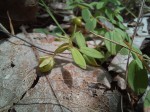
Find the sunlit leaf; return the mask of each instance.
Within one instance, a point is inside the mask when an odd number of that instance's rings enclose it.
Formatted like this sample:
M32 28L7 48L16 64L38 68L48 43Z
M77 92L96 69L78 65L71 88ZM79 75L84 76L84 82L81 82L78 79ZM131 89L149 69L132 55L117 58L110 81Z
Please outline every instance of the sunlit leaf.
M78 50L79 49L77 49L73 47L69 49L71 50L69 51L71 51L74 62L79 66L84 69L86 69L86 64L85 60L82 55Z
M85 38L82 34L81 32L77 32L76 34L75 32L75 36L78 46L81 47L86 47L86 43Z
M87 47L81 47L80 50L82 53L87 55L88 56L95 58L104 58L103 54L98 51L95 49Z

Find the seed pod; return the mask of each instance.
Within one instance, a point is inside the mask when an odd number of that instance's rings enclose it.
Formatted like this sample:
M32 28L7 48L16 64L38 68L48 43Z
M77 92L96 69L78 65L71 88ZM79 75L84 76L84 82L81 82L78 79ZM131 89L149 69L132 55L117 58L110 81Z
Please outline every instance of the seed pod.
M82 20L81 19L83 18L79 17L76 17L72 19L72 23L78 26L82 26Z
M55 63L54 58L50 56L46 56L45 58L41 57L40 60L39 70L42 72L46 72L50 71L53 67Z

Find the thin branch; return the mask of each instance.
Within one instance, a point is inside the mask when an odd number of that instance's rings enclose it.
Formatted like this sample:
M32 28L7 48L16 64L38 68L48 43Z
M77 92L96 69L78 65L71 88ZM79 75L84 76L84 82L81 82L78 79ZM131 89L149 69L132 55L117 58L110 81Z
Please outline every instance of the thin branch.
M22 38L15 35L13 35L8 32L4 31L1 27L1 24L0 26L0 32L2 32L8 35L9 36L15 37L16 38L30 45L29 47L34 47L41 51L41 52L52 55L53 53L54 55L54 51L47 50L40 47L36 45L35 45L28 41L24 39L22 39ZM59 55L59 54L56 56L64 57L66 56ZM71 54L69 53L60 53L63 54ZM27 44L26 46L28 46ZM14 44L15 44L15 43L14 42Z

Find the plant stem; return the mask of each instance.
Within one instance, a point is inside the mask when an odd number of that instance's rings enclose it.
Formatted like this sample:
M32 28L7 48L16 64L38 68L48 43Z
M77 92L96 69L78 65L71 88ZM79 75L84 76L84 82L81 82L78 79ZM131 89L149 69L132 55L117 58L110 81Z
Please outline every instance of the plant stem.
M95 33L90 31L90 33L94 34L96 36L109 41L113 43L121 46L129 50L130 50L139 55L141 56L143 55L134 50L128 47L118 43L110 39L104 37Z
M126 7L125 8L134 18L138 18L134 15L136 14L134 14Z
M65 35L66 33L60 25L52 13L49 8L45 3L43 0L41 0L42 4L40 2L39 4L44 7L47 12L51 17L56 24Z

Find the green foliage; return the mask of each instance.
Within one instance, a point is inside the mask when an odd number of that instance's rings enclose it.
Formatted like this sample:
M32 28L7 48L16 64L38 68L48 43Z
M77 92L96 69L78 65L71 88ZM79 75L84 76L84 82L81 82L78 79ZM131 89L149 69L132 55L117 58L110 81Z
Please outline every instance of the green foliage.
M116 17L120 22L123 22L123 19L121 15L117 14Z
M123 48L118 52L123 55L128 55L129 54L129 50L125 48Z
M121 36L123 40L126 38L127 38L127 33L124 31L118 28L116 28L114 29L117 34L119 34L119 36Z
M103 54L98 51L95 49L87 47L81 47L80 50L82 53L90 57L97 58L104 58Z
M82 13L82 17L85 22L88 22L92 16L92 15L88 8L86 8L81 11Z
M84 3L84 1L82 0L79 1L73 0L69 2L68 1L68 6L72 6L72 8L79 7L79 6L83 8L80 9L82 9L81 13L82 17L85 22L87 30L91 31L91 29L93 30L96 26L96 22L95 18L101 17L105 18L110 22L115 25L120 27L122 29L126 29L126 27L122 24L123 20L122 15L121 17L120 12L123 8L122 6L121 8L121 3L117 0L102 0L98 2L93 2L89 4L88 3ZM94 14L92 13L94 10ZM89 27L91 26L92 28ZM95 22L92 22L93 21Z
M142 59L142 54L140 50L136 47L131 45L132 42L130 36L125 32L126 28L123 24L123 18L120 14L121 10L125 9L121 5L120 1L118 0L101 0L97 2L87 3L84 2L84 0L67 0L67 9L75 9L79 8L81 13L78 13L77 17L75 17L72 21L74 29L74 31L71 35L71 36L66 34L66 33L61 27L51 12L43 1L44 0L40 0L43 4L42 5L58 26L65 35L59 35L59 40L63 41L65 43L61 45L55 50L53 57L58 54L63 52L66 50L70 50L74 61L78 66L84 69L86 69L86 65L88 64L94 66L99 66L96 60L97 59L99 59L102 63L108 59L111 55L115 55L119 52L123 55L128 55L130 50L134 60L129 64L128 77L127 82L128 80L128 83L131 88L135 93L140 94L144 92L148 84L148 78L145 64L145 60ZM88 33L92 33L101 38L104 39L104 45L105 45L107 49L106 51L101 51L100 49L96 49L100 47L99 46L95 48L89 48L86 44L86 35L82 34L82 30L88 34ZM53 66L54 61L53 58L48 58L46 57L41 61L39 66L40 68L45 67L44 71L50 70Z
M136 53L132 52L132 56L133 58L136 62L138 66L142 69L143 69L143 62L140 60L138 55L136 54L138 53L141 54L143 53L139 50L141 49L138 49L134 44L132 47L133 50L137 52L137 53Z
M116 42L121 45L124 45L124 39L120 36L122 35L118 35L120 34L114 30L115 31L112 31L106 32L105 37L106 38L115 42ZM104 41L107 48L110 53L114 55L120 50L120 46L116 44L111 42L111 41L106 40Z
M143 64L139 58L136 53L132 53L133 58L137 64L139 68L140 67L142 70L143 68Z
M79 50L74 47L70 48L70 50L71 51L74 62L79 66L84 69L86 69L86 64L85 60L82 55L79 51Z
M85 27L87 30L92 31L96 28L97 20L94 18L89 19L86 23L85 26Z
M82 34L81 32L76 32L74 36L75 36L77 43L78 46L81 47L86 47L86 43L85 38Z
M144 66L143 69L140 68L137 63L136 60L134 60L129 64L128 75L128 83L132 90L139 95L140 94L144 93L147 87L148 83L148 78L147 71Z
M85 60L88 65L97 66L99 66L94 58L86 55L84 53L83 56Z
M99 1L96 5L96 9L100 9L104 8L108 1L106 1L102 0L104 1Z

